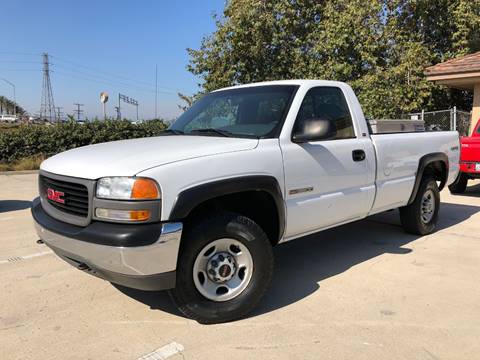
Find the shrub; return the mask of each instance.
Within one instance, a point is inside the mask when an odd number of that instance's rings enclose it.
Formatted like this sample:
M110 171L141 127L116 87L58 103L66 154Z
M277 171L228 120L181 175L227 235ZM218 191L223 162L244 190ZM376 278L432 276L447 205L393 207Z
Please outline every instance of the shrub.
M0 132L0 162L6 163L10 163L20 159L39 156L48 157L57 153L81 146L98 143L126 139L155 136L160 134L167 126L162 120L154 120L148 121L138 124L134 124L125 120L120 121L108 120L106 121L94 121L83 124L79 124L73 121L62 124L46 126L23 125L8 131Z
M41 155L37 155L31 157L23 158L19 160L9 163L0 163L0 171L13 171L30 170L34 170L39 169L41 162L46 159Z

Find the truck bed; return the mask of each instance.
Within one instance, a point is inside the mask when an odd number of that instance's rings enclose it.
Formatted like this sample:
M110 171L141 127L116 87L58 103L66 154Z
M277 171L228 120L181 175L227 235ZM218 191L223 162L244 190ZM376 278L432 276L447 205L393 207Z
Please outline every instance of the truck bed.
M375 150L377 165L375 183L377 190L374 203L370 213L377 213L392 208L406 205L413 188L420 158L425 155L435 152L445 153L449 160L450 169L448 183L454 180L458 173L459 165L458 132L454 131L440 131L436 132L424 132L381 134L370 134Z

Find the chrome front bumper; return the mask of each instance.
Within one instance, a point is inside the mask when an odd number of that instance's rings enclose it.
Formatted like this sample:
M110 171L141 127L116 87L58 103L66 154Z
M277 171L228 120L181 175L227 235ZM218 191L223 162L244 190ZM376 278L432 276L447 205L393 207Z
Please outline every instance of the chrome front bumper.
M151 245L136 247L116 247L85 242L60 235L43 228L40 224L35 221L35 226L38 236L43 240L46 245L50 247L55 251L60 250L66 254L70 254L75 256L74 260L77 261L83 260L87 265L91 265L106 270L127 275L152 275L166 272L175 271L182 230L182 223L169 223L163 224L161 234L157 242Z
M175 273L183 225L179 223L158 223L161 230L155 241L150 244L142 246L111 246L78 239L78 229L83 229L76 227L68 234L69 229L59 231L59 222L44 213L38 202L34 202L32 212L37 233L44 243L63 259L75 267L112 282L134 288L149 290L159 290L174 287L175 283ZM132 225L132 232L136 225Z

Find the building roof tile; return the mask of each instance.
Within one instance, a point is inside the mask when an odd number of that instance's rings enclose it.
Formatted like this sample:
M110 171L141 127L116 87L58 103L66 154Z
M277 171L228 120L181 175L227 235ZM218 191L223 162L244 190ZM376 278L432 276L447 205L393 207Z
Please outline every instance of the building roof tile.
M476 72L480 71L480 51L475 53L452 59L429 67L425 69L425 74L428 76L439 75L454 74Z

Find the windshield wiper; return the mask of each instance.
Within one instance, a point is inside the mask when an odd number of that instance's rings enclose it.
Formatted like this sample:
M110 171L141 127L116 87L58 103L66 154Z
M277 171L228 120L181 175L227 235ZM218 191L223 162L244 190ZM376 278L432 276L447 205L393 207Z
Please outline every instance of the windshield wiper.
M163 131L163 133L179 135L183 135L184 133L183 131L174 129L167 129Z
M190 133L208 133L220 135L224 137L229 137L234 134L231 134L233 133L223 130L216 129L214 128L205 128L201 129L195 129L190 131Z

